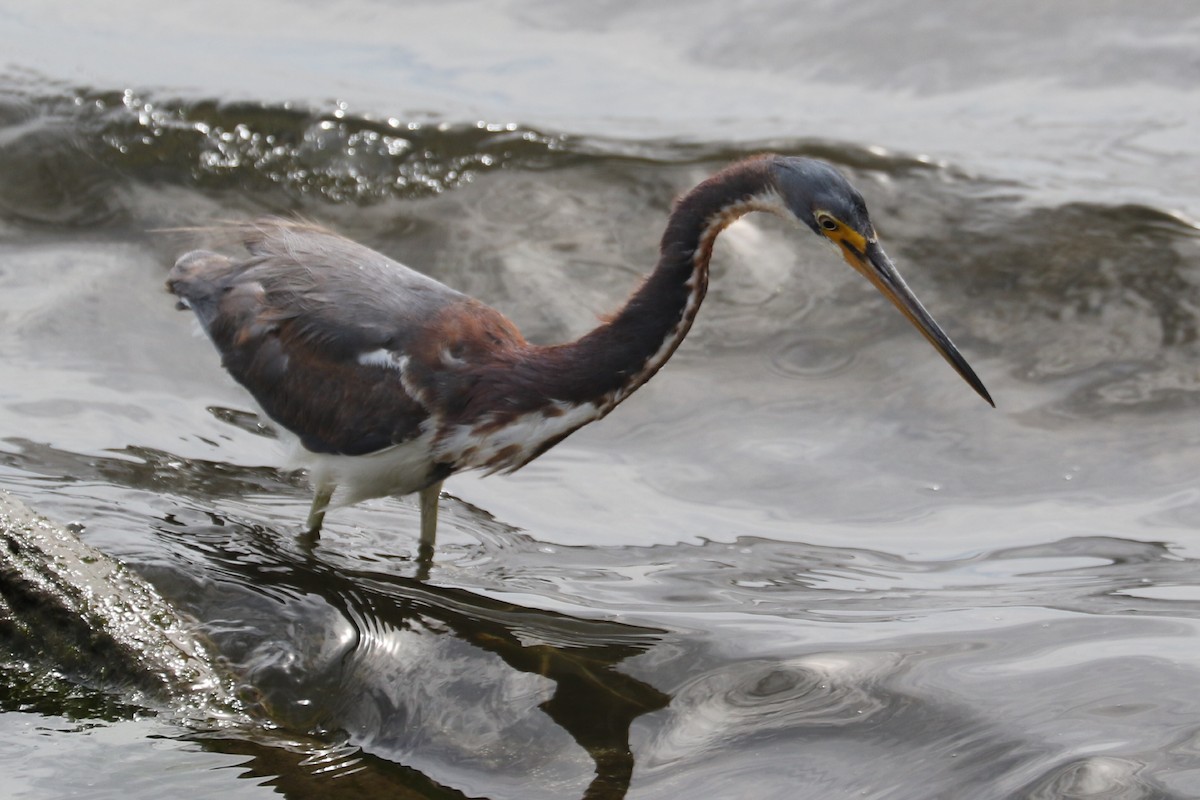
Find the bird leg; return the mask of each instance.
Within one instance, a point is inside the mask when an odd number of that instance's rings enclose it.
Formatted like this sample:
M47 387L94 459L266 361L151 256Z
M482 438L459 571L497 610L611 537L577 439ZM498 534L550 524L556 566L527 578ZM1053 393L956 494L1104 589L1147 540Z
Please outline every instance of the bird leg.
M307 519L308 535L314 538L319 536L326 511L336 487L331 484L317 486L312 505Z
M420 499L421 525L420 545L422 549L428 548L431 554L435 543L438 513L438 503L443 481L438 482L420 491L419 495Z

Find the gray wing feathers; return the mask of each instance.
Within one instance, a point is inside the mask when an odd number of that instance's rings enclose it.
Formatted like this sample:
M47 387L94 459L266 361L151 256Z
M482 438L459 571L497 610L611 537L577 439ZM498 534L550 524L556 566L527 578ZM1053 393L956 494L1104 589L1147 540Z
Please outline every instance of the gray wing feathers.
M369 453L414 436L430 411L404 390L396 369L363 367L358 358L381 348L404 354L445 306L466 299L461 294L374 251L314 225L278 219L266 219L222 229L223 235L236 234L250 255L241 261L200 249L180 257L168 278L168 288L194 311L220 352L225 366L277 422L300 435L306 447L316 452Z
M233 265L227 257L206 250L196 250L188 253L179 258L168 276L167 289L179 297L179 307L192 309L207 330L217 312L217 304L222 292L221 288Z
M272 324L295 319L298 336L335 357L352 359L363 353L383 348L404 351L421 325L448 304L465 300L464 295L373 250L311 223L274 218L266 218L222 229L224 233L235 233L251 256L239 262L205 250L189 252L178 260L168 282L169 288L194 309L207 329L217 312L215 305L258 296L263 323ZM221 297L240 290L246 298Z

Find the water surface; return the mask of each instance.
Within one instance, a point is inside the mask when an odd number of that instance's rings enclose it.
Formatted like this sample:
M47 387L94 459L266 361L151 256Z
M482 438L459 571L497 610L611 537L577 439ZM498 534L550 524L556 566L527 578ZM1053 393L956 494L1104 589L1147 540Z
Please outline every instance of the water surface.
M1197 796L1200 522L1197 337L1200 320L1200 16L1188 2L967 4L782 2L572 6L540 2L162 4L128 1L104 9L17 2L0 20L0 485L143 574L206 633L239 680L254 724L210 727L131 708L33 664L7 663L0 727L0 768L9 796L412 797L1148 798ZM310 552L295 537L310 500L301 476L290 474L211 348L161 288L167 268L190 239L158 231L269 212L308 215L496 306L539 342L575 337L620 303L650 265L671 199L730 160L767 149L830 159L862 188L889 253L989 386L999 409L987 409L881 298L809 234L759 216L740 221L719 240L710 294L694 331L662 373L618 410L512 477L450 480L433 568L416 563L414 503L382 499L331 514L321 545Z

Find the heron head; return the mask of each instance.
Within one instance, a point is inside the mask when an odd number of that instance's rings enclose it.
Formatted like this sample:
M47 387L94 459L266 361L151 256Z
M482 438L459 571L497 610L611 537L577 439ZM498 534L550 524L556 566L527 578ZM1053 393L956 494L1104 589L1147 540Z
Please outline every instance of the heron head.
M793 157L776 157L772 166L775 187L788 209L801 221L819 235L839 246L844 242L860 252L865 251L866 243L877 238L863 197L842 173L827 163L813 159Z
M948 337L911 291L879 243L862 196L841 172L824 162L806 158L776 156L771 163L770 172L776 191L789 211L798 219L837 248L849 265L865 277L894 304L978 394L990 404L995 405L985 387Z

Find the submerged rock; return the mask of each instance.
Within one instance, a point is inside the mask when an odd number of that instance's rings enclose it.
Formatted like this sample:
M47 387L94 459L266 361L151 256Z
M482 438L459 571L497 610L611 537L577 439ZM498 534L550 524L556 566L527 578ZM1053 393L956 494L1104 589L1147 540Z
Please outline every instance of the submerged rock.
M72 682L122 696L126 701L147 708L168 709L188 717L209 718L226 716L240 708L227 679L216 667L205 643L191 632L191 624L148 584L119 562L82 542L73 533L44 519L10 495L0 491L0 652L47 666Z

